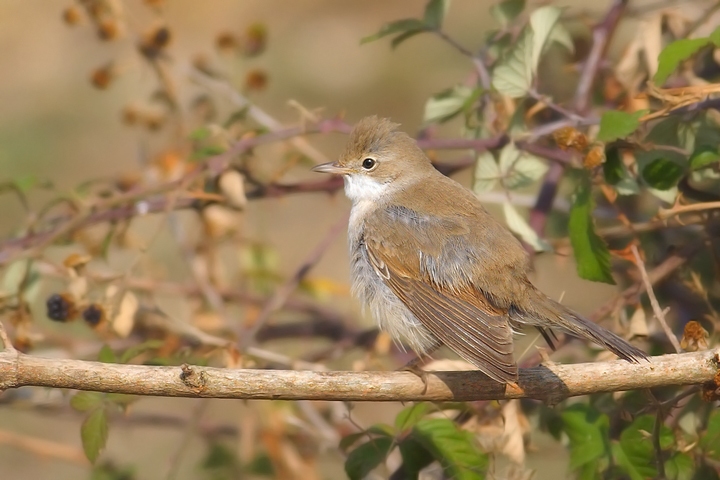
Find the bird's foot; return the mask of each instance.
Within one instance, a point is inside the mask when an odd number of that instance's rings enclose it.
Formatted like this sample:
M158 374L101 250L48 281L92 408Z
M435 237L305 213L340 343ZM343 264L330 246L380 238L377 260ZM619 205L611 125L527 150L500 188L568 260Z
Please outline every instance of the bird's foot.
M405 365L395 370L398 371L407 371L412 373L419 377L423 382L424 387L422 394L427 394L429 377L427 372L420 367L424 363L424 359L421 357L416 357Z

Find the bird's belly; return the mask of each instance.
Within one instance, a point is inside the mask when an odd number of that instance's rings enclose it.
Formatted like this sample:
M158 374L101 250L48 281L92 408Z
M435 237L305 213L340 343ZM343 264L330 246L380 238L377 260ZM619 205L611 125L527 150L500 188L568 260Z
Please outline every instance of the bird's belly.
M402 341L418 354L422 354L435 348L439 342L431 332L427 330L405 305L380 278L366 258L362 248L357 248L353 254L353 259L351 269L353 294L368 308L381 329L389 334L392 339L401 346Z

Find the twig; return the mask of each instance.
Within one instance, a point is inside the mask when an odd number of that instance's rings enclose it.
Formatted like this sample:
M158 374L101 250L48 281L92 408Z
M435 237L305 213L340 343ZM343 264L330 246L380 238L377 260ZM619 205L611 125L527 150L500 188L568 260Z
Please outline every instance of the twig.
M593 43L584 66L583 67L574 98L574 110L580 114L584 114L587 110L589 106L592 90L592 86L610 40L621 17L627 5L628 0L614 0L610 8L602 21L593 28Z
M535 204L530 212L529 219L529 225L539 236L544 237L544 228L546 224L548 215L554 203L558 187L564 172L562 165L553 162L546 174Z
M240 347L241 351L246 350L248 346L252 344L258 332L264 325L270 315L281 308L296 289L302 280L307 274L318 262L331 244L344 229L347 224L348 219L348 215L344 215L342 219L332 226L326 235L316 247L310 253L293 275L277 289L272 297L266 303L252 327L241 335Z
M713 16L720 8L720 1L716 1L711 7L698 18L695 22L691 24L683 34L680 38L689 38L696 30L713 17Z
M685 245L681 249L674 253L654 268L648 273L649 283L654 285L663 280L677 269L686 263L688 259L692 257L700 251L706 241L702 240ZM636 301L637 297L642 294L647 285L643 281L626 289L608 301L596 310L589 318L596 321L610 314L616 309L618 305L624 305Z
M180 443L175 451L171 456L169 460L168 470L165 478L168 480L174 480L177 476L184 454L193 438L197 433L200 421L208 407L210 399L203 398L198 400L191 412L190 417L185 427Z
M720 350L714 350L652 357L650 361L633 364L623 360L569 365L554 364L520 370L518 384L498 384L478 371L450 372L429 372L424 379L411 372L326 372L211 368L184 365L179 367L113 364L0 353L0 390L29 386L35 386L154 396L292 400L373 401L467 401L518 398L535 398L553 404L572 396L666 386L695 385L711 381L718 372L717 363Z
M451 37L446 32L439 30L433 30L438 36L454 48L460 53L470 58L477 72L480 83L485 90L489 90L491 87L491 77L486 66L482 60Z
M664 466L664 461L662 448L660 438L661 429L664 423L664 416L661 408L658 408L656 415L655 422L652 435L655 454L655 461L657 472L657 478L666 478Z
M46 457L56 459L83 466L88 466L89 463L82 450L56 442L20 434L3 430L0 430L0 443L8 446L27 451L41 457Z
M131 409L127 412L109 411L108 415L113 427L127 428L148 427L155 427L176 430L182 430L186 428L189 421L185 416L156 412L150 413L138 413L136 409ZM48 399L44 398L35 403L29 403L27 399L0 401L0 405L4 408L19 412L30 412L34 415L56 419L61 418L71 418L75 421L84 419L87 414L73 409L68 405L65 396L53 403L48 403ZM210 438L222 436L233 437L238 436L238 428L236 424L204 421L198 425L197 430L200 435Z
M686 205L675 206L670 209L661 209L658 213L658 217L663 220L665 220L673 216L679 215L683 213L690 212L699 211L720 209L720 202L716 201L717 202L705 202Z
M0 341L2 341L4 347L3 351L10 353L16 353L17 351L11 341L3 325L2 321L0 321Z
M670 328L667 323L664 312L661 308L658 302L644 264L635 245L630 246L635 259L636 264L641 274L645 288L655 315L662 327L666 335L675 349L676 353L680 353L682 350L678 341L675 335Z
M227 82L214 78L195 68L192 68L189 73L190 78L196 82L208 88L219 91L229 99L238 109L247 108L248 115L260 124L272 131L279 131L284 129L281 123L258 107L254 105L235 88ZM293 138L290 141L295 148L307 157L312 159L318 163L322 163L328 161L325 155L309 144L305 138Z
M527 92L533 99L560 114L564 116L575 124L584 121L584 117L566 109L563 107L553 102L551 98L538 92L533 88L532 88Z
M572 114L574 119L582 119L582 115L586 114L589 106L593 82L596 75L610 39L625 8L628 0L615 0L605 17L593 30L593 45L582 70L573 101L573 112L565 111L566 116ZM546 174L537 203L533 208L530 215L530 225L534 231L544 237L544 229L550 209L557 193L559 182L564 172L560 164L553 163Z

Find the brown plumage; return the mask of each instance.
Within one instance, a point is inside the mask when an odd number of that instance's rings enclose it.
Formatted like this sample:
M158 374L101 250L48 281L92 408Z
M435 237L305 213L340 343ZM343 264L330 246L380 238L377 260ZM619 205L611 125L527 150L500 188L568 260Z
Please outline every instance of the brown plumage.
M614 334L575 313L539 292L527 279L528 258L520 242L485 210L473 193L438 172L412 138L397 129L397 125L385 119L370 116L360 121L351 134L345 151L336 163L317 166L316 171L344 175L346 195L353 201L349 230L354 293L369 306L376 320L394 339L403 341L421 355L444 344L498 382L514 382L517 378L517 368L513 353L511 323L533 324L546 334L546 328L558 328L596 342L628 361L636 362L647 357L644 353Z

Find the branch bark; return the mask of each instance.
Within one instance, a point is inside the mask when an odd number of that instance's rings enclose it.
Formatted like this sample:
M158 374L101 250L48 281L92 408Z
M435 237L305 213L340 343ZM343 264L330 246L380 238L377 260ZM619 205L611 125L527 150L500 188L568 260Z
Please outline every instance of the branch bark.
M44 358L20 353L16 350L0 351L0 390L30 386L35 386L154 396L288 400L374 401L467 401L521 398L532 398L555 404L568 397L598 393L668 386L694 385L712 382L718 372L719 349L707 351L652 357L650 361L633 364L621 360L569 365L544 365L520 370L518 385L500 385L477 371L449 372L428 372L426 383L414 373L403 371L381 372L322 372L283 370L229 369L191 366L165 367L98 363L78 360Z

